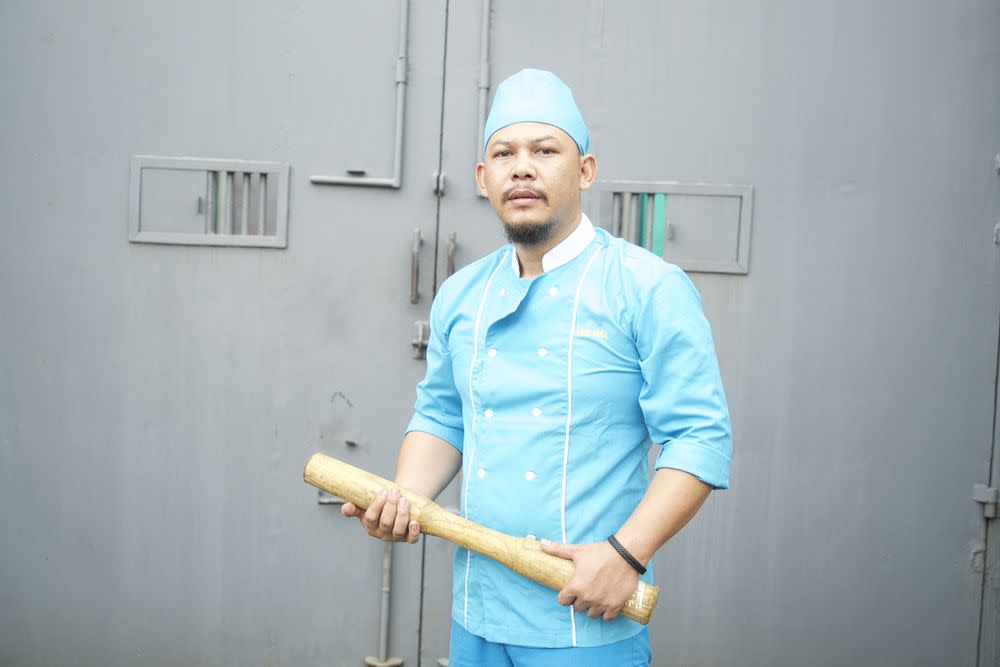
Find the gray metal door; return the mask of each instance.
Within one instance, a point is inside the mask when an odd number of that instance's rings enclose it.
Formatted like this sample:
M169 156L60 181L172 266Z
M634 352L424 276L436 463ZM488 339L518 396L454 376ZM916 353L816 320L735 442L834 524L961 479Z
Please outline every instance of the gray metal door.
M733 489L715 495L692 524L657 557L657 577L665 593L651 625L656 661L687 665L976 665L981 618L983 513L972 497L973 483L986 481L993 431L997 328L994 226L1000 212L993 161L1000 138L1000 86L994 73L1000 58L1000 6L994 3L829 2L825 3L535 2L495 0L489 44L492 85L524 66L553 69L572 86L590 127L603 181L751 186L754 206L748 272L691 271L714 331L736 432ZM480 77L480 3L450 3L443 162L450 188L442 201L438 239L442 247L455 235L457 264L470 262L503 242L488 203L476 195L471 168L478 156L476 87ZM423 665L431 665L446 640L448 557L425 563ZM673 209L667 194L667 222L684 211L686 225L703 225L694 245L725 260L727 236L707 229L717 213L691 214L691 201ZM611 223L596 193L586 203L592 218ZM677 252L679 240L663 244L664 255ZM439 253L439 282L447 272Z
M55 3L4 3L0 11L3 80L2 193L0 397L0 663L7 665L355 665L377 652L382 548L302 482L304 461L317 449L390 477L424 363L413 358L414 321L427 319L432 290L436 200L427 184L439 162L445 0L415 2L409 14L408 66L399 64L400 1L375 3ZM129 163L133 154L276 161L292 165L287 249L128 243ZM397 547L390 654L417 663L420 549ZM314 186L311 175L392 178L397 94L402 74L407 86L403 188ZM170 179L171 191L145 198L142 209L181 202L194 216L199 179ZM421 231L419 302L411 305L411 247L414 230ZM180 231L198 233L201 224L187 220Z

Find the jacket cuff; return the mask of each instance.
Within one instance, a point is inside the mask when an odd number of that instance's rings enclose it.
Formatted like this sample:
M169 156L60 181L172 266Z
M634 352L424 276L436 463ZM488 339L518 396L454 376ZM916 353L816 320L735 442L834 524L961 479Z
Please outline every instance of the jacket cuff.
M655 466L657 470L664 468L678 469L691 474L717 489L729 489L729 474L731 463L730 457L713 448L696 441L684 440L673 440L664 445L656 460Z
M435 436L444 440L456 448L459 452L463 452L464 433L463 429L457 429L445 426L431 419L419 414L415 414L406 429L404 434L413 431L419 431Z

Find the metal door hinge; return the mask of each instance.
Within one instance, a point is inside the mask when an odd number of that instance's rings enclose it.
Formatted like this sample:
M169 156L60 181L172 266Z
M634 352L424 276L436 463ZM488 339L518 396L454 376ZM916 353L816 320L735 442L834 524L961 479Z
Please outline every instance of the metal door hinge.
M988 486L984 484L974 484L973 491L973 500L983 505L984 516L989 519L996 518L998 501L1000 501L1000 492L997 488Z
M993 241L995 245L1000 245L1000 223L997 223L994 228L993 237Z
M414 359L426 359L426 349L428 345L429 335L429 323L426 321L416 321L416 337L410 342L414 350Z
M435 172L434 177L434 194L440 197L445 195L445 191L446 180L444 172Z

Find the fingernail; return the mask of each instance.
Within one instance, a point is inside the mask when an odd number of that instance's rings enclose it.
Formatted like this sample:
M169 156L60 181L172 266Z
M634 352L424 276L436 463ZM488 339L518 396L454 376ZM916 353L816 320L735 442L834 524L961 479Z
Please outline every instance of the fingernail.
M401 508L407 506L407 501L405 497L401 497L399 500L399 505Z
M543 539L539 541L541 545L547 546L551 545L551 541L547 539Z

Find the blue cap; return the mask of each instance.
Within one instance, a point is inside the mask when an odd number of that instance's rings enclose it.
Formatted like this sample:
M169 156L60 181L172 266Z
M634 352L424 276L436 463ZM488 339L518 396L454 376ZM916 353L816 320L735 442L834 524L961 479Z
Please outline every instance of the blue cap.
M528 122L544 123L561 129L575 141L581 154L586 154L589 147L589 133L569 87L551 72L533 69L524 69L498 84L491 110L485 124L483 142L483 155L490 138L496 131L515 123Z

